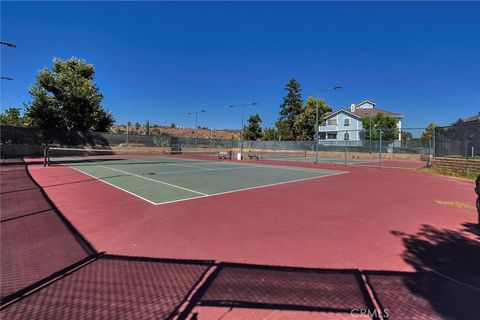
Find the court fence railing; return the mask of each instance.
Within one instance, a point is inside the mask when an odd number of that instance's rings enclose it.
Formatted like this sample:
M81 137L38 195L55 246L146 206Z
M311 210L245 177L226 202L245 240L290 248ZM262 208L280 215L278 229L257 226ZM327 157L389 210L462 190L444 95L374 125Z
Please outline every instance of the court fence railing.
M261 155L267 153L271 156L279 154L288 161L291 154L293 159L298 161L298 156L303 154L309 160L315 162L322 159L333 161L344 162L346 165L363 160L380 165L386 160L417 160L426 161L432 156L452 153L465 154L467 150L479 150L478 141L472 141L479 132L471 128L463 131L449 127L440 127L436 129L434 134L429 136L424 134L425 128L380 129L375 127L370 130L350 130L320 131L317 142L313 139L304 141L262 140L210 139L192 136L188 137L176 137L161 135L144 135L121 133L91 132L71 131L55 129L41 129L1 126L1 132L0 136L2 145L32 145L54 147L73 147L117 149L133 149L137 152L146 151L151 152L153 148L161 148L155 150L182 152L207 152L230 151L235 154L242 152L244 157L248 155ZM469 138L468 142L462 140L465 135Z
M480 123L475 123L454 125L450 126L436 127L434 136L435 144L435 157L450 157L473 158L480 158Z

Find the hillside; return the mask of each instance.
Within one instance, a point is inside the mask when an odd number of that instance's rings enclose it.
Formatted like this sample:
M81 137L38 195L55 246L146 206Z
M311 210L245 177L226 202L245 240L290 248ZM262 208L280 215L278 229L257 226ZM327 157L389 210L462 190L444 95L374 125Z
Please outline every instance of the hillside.
M195 131L193 128L188 128L170 127L154 125L150 127L150 135L168 135L178 137L194 137ZM197 135L199 138L212 139L238 139L240 135L238 130L225 129L221 130L201 129L197 129ZM146 131L145 126L132 126L128 129L130 134L139 134L144 135ZM110 132L115 133L125 133L127 129L126 125L115 125L111 127Z

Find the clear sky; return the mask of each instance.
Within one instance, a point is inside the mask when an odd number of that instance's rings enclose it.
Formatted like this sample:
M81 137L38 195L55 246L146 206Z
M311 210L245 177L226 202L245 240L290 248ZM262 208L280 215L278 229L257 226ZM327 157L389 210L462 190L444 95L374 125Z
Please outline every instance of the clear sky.
M195 2L147 2L141 3L119 2L1 2L1 41L14 42L18 48L1 47L1 74L16 79L12 81L1 81L1 108L20 107L29 100L27 89L34 81L36 72L45 66L51 66L52 58L80 57L96 66L95 80L105 97L103 105L114 113L117 123L140 122L193 126L194 120L187 112L202 109L208 110L199 117L199 125L215 128L240 128L240 110L227 109L228 105L255 101L260 104L248 111L260 113L266 127L275 121L284 95L284 86L292 76L301 83L305 92L337 85L344 86L342 90L326 93L322 97L336 109L367 99L377 102L377 107L405 114L404 127L426 126L431 121L446 125L462 117L471 116L480 111L480 2L424 2L420 3L364 2L307 2L301 3L279 2Z

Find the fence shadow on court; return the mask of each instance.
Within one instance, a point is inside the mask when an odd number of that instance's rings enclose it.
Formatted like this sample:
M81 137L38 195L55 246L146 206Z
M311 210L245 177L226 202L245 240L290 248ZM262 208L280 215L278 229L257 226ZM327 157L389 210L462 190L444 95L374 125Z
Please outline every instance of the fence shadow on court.
M480 311L480 232L477 225L467 222L460 231L441 230L425 224L417 234L393 233L402 239L405 246L404 258L417 272L363 271L352 269L322 269L285 267L192 260L180 260L117 256L98 253L61 214L39 186L31 178L23 162L16 167L2 168L2 178L23 178L22 183L10 184L11 192L2 193L2 262L1 266L2 294L1 318L48 319L85 318L114 319L126 318L145 319L194 319L197 306L329 312L349 316L354 310L365 310L374 320L380 314L389 319L428 319L437 318L460 319L474 318ZM27 179L31 186L29 190L22 190Z

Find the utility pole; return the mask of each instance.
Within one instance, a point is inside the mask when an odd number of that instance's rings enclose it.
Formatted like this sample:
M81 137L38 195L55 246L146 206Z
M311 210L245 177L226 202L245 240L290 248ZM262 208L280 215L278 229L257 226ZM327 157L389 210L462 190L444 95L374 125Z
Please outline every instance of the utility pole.
M316 100L316 110L315 125L314 144L315 158L314 163L318 164L318 155L319 125L319 111L318 113L319 107L319 99L320 101L319 93L322 92L332 91L337 90L343 88L340 86L335 86L331 88L315 90L309 93L313 93L317 95Z
M207 111L203 109L202 110L189 112L188 115L190 115L194 114L195 116L195 122L194 139L194 149L195 159L197 156L197 144L198 126L198 113L203 113Z
M241 108L241 132L240 155L240 160L243 159L243 150L244 140L243 136L244 130L244 108L247 106L254 106L259 104L255 102L253 102L251 103L242 104L236 105L231 105L227 107L232 108Z

